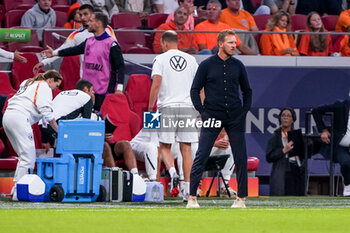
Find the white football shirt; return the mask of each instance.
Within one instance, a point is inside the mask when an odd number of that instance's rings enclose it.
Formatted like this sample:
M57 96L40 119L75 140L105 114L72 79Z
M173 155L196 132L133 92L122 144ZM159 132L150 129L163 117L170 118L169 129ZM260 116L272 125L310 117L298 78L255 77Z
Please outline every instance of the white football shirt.
M162 77L161 85L159 90L157 106L160 107L165 107L170 106L174 104L178 104L186 106L192 106L192 102L190 96L190 91L194 77L197 71L198 65L194 57L186 53L179 50L171 49L166 52L155 57L153 61L152 76L157 75L163 76Z

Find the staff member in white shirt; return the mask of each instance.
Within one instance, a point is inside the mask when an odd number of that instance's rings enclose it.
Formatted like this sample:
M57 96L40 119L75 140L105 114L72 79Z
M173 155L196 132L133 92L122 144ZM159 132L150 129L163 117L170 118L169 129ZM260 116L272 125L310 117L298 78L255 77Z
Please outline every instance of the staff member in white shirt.
M52 104L52 90L56 89L62 83L62 77L56 70L50 70L43 74L40 74L33 78L22 82L18 91L13 97L9 99L7 108L3 117L3 127L8 138L15 151L19 157L14 179L15 184L23 175L31 172L34 168L36 156L33 132L31 126L41 119L45 122L49 122L52 128L57 132L58 128L57 124L54 118ZM17 195L16 190L14 187L12 199L17 201Z

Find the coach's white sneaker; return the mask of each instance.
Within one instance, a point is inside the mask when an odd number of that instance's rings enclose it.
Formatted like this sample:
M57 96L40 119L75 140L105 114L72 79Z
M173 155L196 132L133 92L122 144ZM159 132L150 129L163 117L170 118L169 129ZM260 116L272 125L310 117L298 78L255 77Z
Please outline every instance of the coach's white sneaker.
M16 184L15 185L12 189L11 192L12 197L12 201L18 201L17 195Z
M187 208L200 208L200 207L197 201L197 197L195 196L189 196L188 201L186 207Z
M242 198L237 198L232 205L231 208L246 208L244 199Z
M344 185L343 196L346 197L350 197L350 184L348 185Z

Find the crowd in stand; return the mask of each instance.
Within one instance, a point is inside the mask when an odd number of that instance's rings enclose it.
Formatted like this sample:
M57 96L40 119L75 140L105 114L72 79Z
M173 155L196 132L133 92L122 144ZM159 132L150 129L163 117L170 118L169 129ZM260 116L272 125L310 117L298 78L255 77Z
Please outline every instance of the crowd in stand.
M347 0L213 0L130 0L126 1L112 0L62 0L58 1L46 0L40 0L36 3L32 0L25 0L16 10L8 0L4 0L0 16L5 27L28 27L37 31L38 42L31 41L30 45L39 45L44 47L48 44L42 33L45 28L55 28L78 29L82 27L79 7L83 4L88 4L108 16L109 23L113 29L142 29L165 30L170 29L188 31L188 33L182 33L179 42L180 49L191 54L209 54L216 51L215 44L216 33L193 33L193 31L219 31L229 28L234 29L238 34L238 53L249 55L291 55L324 56L337 55L350 56L348 35L305 34L301 35L282 34L289 31L307 32L348 32L348 27L350 23L350 19ZM130 51L125 47L148 47L139 53L160 53L159 33L154 35L151 31L143 34L144 38L136 38L134 43L124 44L120 38L123 53ZM6 43L1 43L0 47L6 50L16 49L20 52L25 43L16 48L8 47ZM163 16L156 19L156 23L150 24L150 18L155 19L157 14ZM258 31L262 31L278 33L269 35L256 33ZM117 33L116 37L126 36L127 34ZM254 33L238 33L241 31L250 31ZM139 22L135 24L135 14ZM124 14L123 19L117 15ZM286 25L280 24L284 20ZM22 51L31 51L26 48ZM31 52L38 52L36 49ZM116 21L126 21L121 23Z

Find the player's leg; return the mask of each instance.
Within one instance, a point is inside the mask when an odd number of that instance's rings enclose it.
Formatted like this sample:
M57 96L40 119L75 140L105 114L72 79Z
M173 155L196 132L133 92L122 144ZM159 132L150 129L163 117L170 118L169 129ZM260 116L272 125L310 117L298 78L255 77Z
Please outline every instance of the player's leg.
M104 161L104 166L107 167L115 167L115 159L114 161L112 150L110 144L108 142L104 142L103 152L102 157Z
M148 176L148 177L151 181L155 181L157 178L158 157L158 149L156 145L151 143L144 143L131 142L131 146L136 159L137 160L145 163L146 172Z
M138 174L137 164L136 161L135 156L133 152L129 141L120 141L116 143L114 147L114 151L117 156L123 155L123 156L126 166L132 174Z

